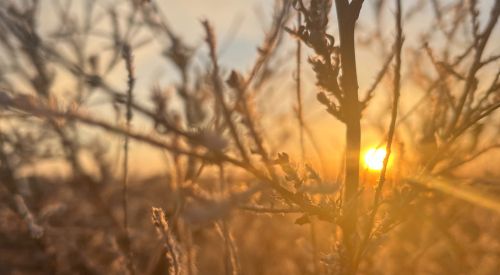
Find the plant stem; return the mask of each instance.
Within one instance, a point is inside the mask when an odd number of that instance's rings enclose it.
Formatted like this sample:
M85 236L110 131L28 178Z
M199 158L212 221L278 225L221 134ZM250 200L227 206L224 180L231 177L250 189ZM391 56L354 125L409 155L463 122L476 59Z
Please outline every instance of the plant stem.
M360 104L358 98L358 85L356 65L354 30L356 19L354 2L360 2L355 0L350 4L345 0L336 0L336 7L338 24L340 36L340 56L342 72L341 88L345 97L344 108L346 131L345 179L344 202L342 211L344 216L344 223L342 224L344 245L346 250L344 266L344 271L349 274L353 274L357 271L354 262L354 257L356 249L357 208L358 208L357 196L359 181L359 162L361 133L360 122Z

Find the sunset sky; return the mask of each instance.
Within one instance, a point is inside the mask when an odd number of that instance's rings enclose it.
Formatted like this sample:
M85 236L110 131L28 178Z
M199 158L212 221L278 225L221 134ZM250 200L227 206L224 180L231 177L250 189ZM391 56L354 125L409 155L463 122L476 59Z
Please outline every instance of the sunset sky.
M224 0L167 0L157 2L164 13L172 29L177 33L190 45L195 47L197 51L196 65L208 63L204 34L200 20L207 19L212 23L216 32L221 65L224 70L236 69L244 73L250 68L257 53L257 47L262 40L266 29L270 24L273 1L265 0L248 0L244 1ZM168 87L179 80L179 75L165 58L158 58L163 49L159 47L159 43L153 42L144 47L134 51L136 74L136 100L148 103L152 85L159 84ZM305 119L318 131L322 132L321 141L330 150L335 150L335 144L331 139L340 137L336 132L341 125L325 113L324 109L318 107L315 97L314 76L309 66L304 66L303 72L304 86ZM288 92L293 92L294 83L289 76L293 74L293 59L287 63L283 75L288 80L271 90L272 96L285 99L271 102L278 102L280 106L272 105L267 107L277 113L290 114L293 107L293 95L288 96ZM360 91L363 92L371 83L375 77L380 60L380 53L368 51L360 45L357 57L358 63L362 61L362 66L358 65ZM404 23L405 43L403 50L421 47L421 34L429 28L428 21L420 17ZM40 16L40 27L42 32L53 31L60 26L55 17L54 1L44 0L42 4L42 12ZM358 29L358 38L362 39L365 31L374 27L374 12L368 0L361 12ZM414 103L421 96L412 92L412 87L403 82L402 100L401 105L403 110ZM112 110L107 107L101 107L107 100L102 95L96 94L90 98L89 108L94 108L103 114L109 113L108 117L113 118ZM125 71L123 66L116 66L109 78L117 88L125 90ZM383 34L387 41L387 48L391 45L393 38L393 20L390 12L386 12L383 22L387 26ZM111 6L122 11L126 5L110 5L121 1L97 1L95 17L107 12ZM363 137L367 146L376 146L380 141L380 132L375 129L366 129ZM335 10L333 7L330 19L329 27L334 36L338 39ZM67 84L64 77L59 76L54 88L56 92L66 92ZM142 159L157 158L157 156L152 156L145 145L136 144ZM292 54L295 44L290 36L285 36L285 54ZM87 2L73 1L72 8L76 15L80 13ZM480 7L486 15L494 0L480 1ZM102 44L89 46L89 51L99 53L106 58L106 52L102 53ZM98 26L99 30L109 31L110 24L109 20L101 20ZM146 130L150 127L137 121L137 117L133 127L139 130ZM488 51L498 51L500 44L490 43ZM403 9L408 9L418 1L405 1ZM305 48L304 61L312 53ZM375 105L368 111L375 112L381 109ZM493 37L499 37L500 29L496 28ZM297 25L294 20L287 24L291 27ZM432 12L429 8L424 12L433 17ZM118 151L120 139L115 137ZM487 16L480 19L486 21ZM423 50L421 56L426 57ZM440 45L430 45L436 48ZM266 102L262 105L266 109ZM447 1L439 2L445 4Z

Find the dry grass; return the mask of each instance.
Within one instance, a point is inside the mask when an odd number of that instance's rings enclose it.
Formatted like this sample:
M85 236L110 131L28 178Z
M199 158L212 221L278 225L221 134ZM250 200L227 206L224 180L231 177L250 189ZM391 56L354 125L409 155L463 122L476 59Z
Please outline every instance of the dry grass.
M205 35L201 45L190 45L174 22L169 22L155 1L124 1L113 6L94 1L57 1L48 4L33 0L0 2L0 199L0 274L452 274L498 274L500 270L500 175L496 169L482 169L485 160L498 161L500 119L495 111L500 107L500 55L494 45L499 38L496 27L500 13L500 1L451 1L275 0L273 13L251 66L246 72L221 62L221 40L209 17L199 23ZM168 62L179 77L167 86L152 83L149 103L137 68L142 52L160 48L153 55ZM364 147L374 144L386 150L381 172L363 168ZM160 173L146 177L150 164L133 150L139 146L147 146L146 152L163 156ZM42 4L53 12L58 27L47 32L40 14ZM419 31L412 25L425 19L426 23ZM368 81L362 77L369 69L374 77ZM330 154L338 154L341 161L335 164ZM96 98L105 104L101 107L92 106ZM51 163L57 169L39 168ZM115 137L121 145L113 151ZM315 121L314 114L320 113L321 121ZM68 170L62 177L57 170ZM374 60L364 58L369 52Z

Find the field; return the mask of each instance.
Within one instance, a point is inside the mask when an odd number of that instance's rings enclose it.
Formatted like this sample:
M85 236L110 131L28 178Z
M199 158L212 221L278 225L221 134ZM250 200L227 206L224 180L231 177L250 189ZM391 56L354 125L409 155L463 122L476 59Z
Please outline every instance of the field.
M368 0L184 0L1 0L0 5L0 274L167 274L171 275L236 274L500 274L500 28L500 0Z

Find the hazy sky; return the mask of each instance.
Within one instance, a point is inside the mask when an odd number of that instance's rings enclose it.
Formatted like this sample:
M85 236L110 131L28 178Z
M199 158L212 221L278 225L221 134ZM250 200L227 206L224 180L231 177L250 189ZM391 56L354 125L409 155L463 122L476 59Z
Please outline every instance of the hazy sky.
M222 67L228 70L237 69L243 72L250 68L257 53L256 48L263 39L263 31L269 26L274 0L156 0L174 31L182 36L188 44L198 48L198 62L206 61L206 47L204 43L204 33L200 23L200 19L207 19L213 24L221 51L220 55ZM148 99L150 87L155 84L172 85L178 80L178 76L166 59L160 56L162 49L157 42L135 52L135 65L137 77L136 99L143 100ZM371 83L377 71L379 61L376 52L368 51L361 48L357 55L360 86L362 92ZM405 48L414 47L421 47L419 33L427 28L433 15L429 9L411 22L405 22L404 30L406 37ZM326 119L331 123L332 119L316 104L313 84L315 80L310 68L304 62L304 81L309 84L310 91L305 88L305 101L316 107L308 109L306 119L313 121ZM53 7L55 0L41 0L43 9L40 15L40 24L42 31L52 30L58 26L57 17ZM363 36L363 30L373 27L373 14L371 8L372 1L366 0L360 16L358 38ZM125 90L126 76L123 66L117 66L110 78L117 88ZM98 0L98 9L102 13L106 12L111 6L120 10L130 0ZM392 0L390 3L385 22L387 26L385 34L389 48L393 40ZM489 9L495 0L481 0L480 5L484 15L481 20L486 21L489 17ZM500 32L497 27L489 44L490 50L498 51L500 47L498 42ZM337 39L335 10L333 7L330 19L330 30ZM292 70L288 70L289 76L280 88L293 90ZM87 0L76 0L73 7L77 19L79 12ZM403 1L404 10L415 4L418 0ZM101 115L112 115L112 111L108 108L102 110ZM100 22L103 28L109 27L109 21ZM286 112L291 112L292 104L284 106ZM139 129L148 129L137 122L134 126ZM326 140L335 134L334 133L322 135ZM64 89L64 81L60 81L57 87ZM403 98L410 96L407 89L403 94ZM288 43L289 47L293 47L294 43ZM294 22L290 22L288 26L293 26ZM438 1L443 4L449 1ZM287 36L288 42L292 39Z
M263 37L263 32L269 24L274 0L246 0L242 1L232 0L156 0L164 13L173 30L189 43L199 49L199 57L203 61L205 46L203 42L204 34L199 19L207 19L213 24L221 52L220 57L222 66L231 69L235 68L243 71L249 68L256 55L256 48ZM136 65L138 77L138 87L154 82L169 83L177 77L166 60L158 57L162 51L157 43L152 46L136 52ZM406 46L410 46L420 39L419 33L427 27L430 21L427 16L433 16L429 8L414 21L405 23ZM59 24L55 19L54 3L58 2L65 3L65 0L41 0L43 9L40 18L40 23L42 30L51 30ZM373 27L372 1L368 0L364 5L360 18L360 29L358 37L363 37L362 29ZM120 8L127 5L130 0L98 0L97 5L97 11L103 13L111 7ZM368 84L373 73L370 65L377 62L366 62L359 68L361 86ZM392 1L389 1L388 13L385 21L389 27L385 29L389 47L392 42ZM485 21L490 17L488 10L495 0L481 0L480 4L484 16L480 18ZM331 11L330 26L331 31L337 39L335 8ZM86 0L73 1L73 10L77 16L83 5L91 1ZM358 59L374 58L376 54L362 50L358 52ZM417 0L403 1L403 8L407 9L415 4ZM493 41L498 41L498 27L495 32ZM100 21L104 28L108 27L109 21ZM438 1L442 4L450 1ZM293 26L293 21L288 26Z

